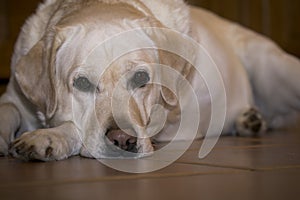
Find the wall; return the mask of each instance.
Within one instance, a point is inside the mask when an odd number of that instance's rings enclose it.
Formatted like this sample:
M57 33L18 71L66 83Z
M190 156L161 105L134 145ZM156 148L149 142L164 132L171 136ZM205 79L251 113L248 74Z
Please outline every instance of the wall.
M0 61L1 59L0 68L0 82L5 82L2 80L9 77L10 58L12 54L14 44L21 27L25 20L35 9L39 1L40 0L1 0L0 3Z
M228 19L235 21L270 37L277 42L287 51L300 57L300 14L299 10L300 6L300 1L296 0L216 0L188 0L189 3L209 9ZM0 0L0 61L0 94L2 89L1 84L7 82L9 75L10 58L13 50L13 46L21 26L25 20L34 10L40 0Z
M287 51L299 57L300 57L300 4L300 0L221 0L189 0L190 4L198 5L213 11L224 17L237 22L269 37L276 41L279 45Z

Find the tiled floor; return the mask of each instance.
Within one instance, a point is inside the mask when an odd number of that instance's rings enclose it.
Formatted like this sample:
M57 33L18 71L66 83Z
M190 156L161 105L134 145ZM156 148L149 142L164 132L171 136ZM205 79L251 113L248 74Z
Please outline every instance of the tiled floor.
M268 134L261 138L247 138L225 137L221 138L209 156L202 160L196 158L202 141L195 141L190 149L177 161L171 165L159 171L145 174L131 174L116 171L105 166L96 160L74 157L64 161L45 163L28 163L8 158L0 158L0 199L103 199L107 200L112 199L141 199L145 200L164 199L210 199L251 200L300 199L300 131L283 131ZM123 161L143 164L151 164L151 157L145 160Z

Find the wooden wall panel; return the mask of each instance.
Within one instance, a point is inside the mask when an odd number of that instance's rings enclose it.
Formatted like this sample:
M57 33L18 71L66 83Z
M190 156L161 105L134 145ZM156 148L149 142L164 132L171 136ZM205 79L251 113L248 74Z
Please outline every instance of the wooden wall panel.
M0 3L0 61L1 59L0 68L0 79L5 79L9 77L10 71L10 59L13 51L13 47L21 27L25 20L35 9L40 1L41 0L25 0L27 1L19 0L1 0Z
M276 39L276 40L280 41L281 45L285 47L284 48L290 50L288 51L293 52L296 54L300 57L300 6L300 1L296 0L290 0L290 2L286 2L285 0L280 0L283 6L284 7L279 7L277 8L279 13L282 8L282 20L280 24L281 28L285 31L280 31L275 28L279 25L276 22L276 18L277 17L273 16L272 25L273 30L272 28L273 33L275 33L280 34L280 38Z
M221 16L237 22L270 37L286 50L300 57L300 11L299 13L300 4L300 0L218 0L187 0L190 4L201 6L213 11ZM40 0L0 0L0 61L0 79L2 80L9 77L9 72L10 58L13 50L13 46L21 26L25 20L34 10Z
M9 58L8 53L9 50L7 50L8 44L8 20L7 5L7 1L0 1L0 58L1 62L0 67L0 78L4 78L9 76L9 71L8 62Z
M300 4L300 0L221 0L186 0L191 4L203 7L213 11L221 16L237 22L269 37L278 43L285 50L299 57L300 57Z

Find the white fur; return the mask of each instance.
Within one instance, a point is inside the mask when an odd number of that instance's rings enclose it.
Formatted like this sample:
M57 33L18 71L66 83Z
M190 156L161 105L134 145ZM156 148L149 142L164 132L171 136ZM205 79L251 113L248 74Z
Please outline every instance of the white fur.
M39 43L43 39L52 45L54 42L52 32L64 29L72 29L71 33L60 33L60 39L68 41L59 49L60 53L56 61L67 65L60 69L64 73L74 72L66 67L78 67L75 59L80 60L81 56L75 57L79 53L84 58L100 35L104 37L102 23L94 27L95 32L86 32L85 26L73 27L70 21L61 22L68 16L83 10L90 4L108 5L127 5L128 9L132 8L136 10L134 17L139 16L138 11L147 19L156 20L161 26L175 30L192 38L206 49L217 65L224 81L227 98L227 112L224 133L233 131L235 125L239 120L240 115L246 110L252 107L257 107L271 127L277 127L289 123L283 119L297 114L300 108L300 80L300 63L298 59L284 52L271 41L264 37L202 9L186 5L183 0L64 0L47 0L38 7L35 14L28 19L23 27L15 46L12 62L12 72L7 91L0 99L0 153L7 154L8 144L25 132L25 134L15 141L13 151L14 156L26 159L33 159L27 154L19 155L17 150L24 142L28 147L35 146L36 150L36 159L47 160L57 160L81 153L86 156L94 156L82 149L83 145L76 135L78 133L85 137L85 130L94 131L94 137L89 137L87 141L96 157L103 156L103 141L97 142L96 138L100 136L93 126L96 122L88 119L92 114L89 110L85 110L81 106L88 97L84 95L74 100L78 105L79 112L87 112L83 119L86 123L81 126L72 121L72 115L67 112L72 103L68 97L69 93L63 88L70 84L67 79L61 86L54 80L50 80L56 84L55 92L59 94L58 108L50 118L47 114L48 110L43 110L30 100L31 96L24 93L24 85L19 85L16 79L27 79L16 75L16 68ZM200 77L196 75L191 81L199 100L200 106L207 108L210 102L210 96L203 88L203 83ZM162 140L171 140L178 124L167 124L166 129L155 139ZM137 142L145 152L151 150L149 141L142 141ZM205 61L201 60L201 56L195 55L196 62L206 66ZM105 14L111 21L115 18L114 14ZM125 18L118 28L125 28ZM104 100L101 105L111 106ZM108 121L103 120L100 124L104 126ZM6 118L10 119L10 123L4 123ZM238 127L243 130L242 121ZM206 118L202 121L206 123L210 120ZM117 30L109 30L116 34ZM64 77L61 73L56 77ZM217 98L218 91L215 91L216 96L212 96ZM55 142L49 150L51 142ZM81 17L72 20L82 20ZM63 27L65 22L69 27ZM102 13L93 13L98 16ZM188 104L188 95L185 100ZM200 128L205 129L205 124ZM51 129L39 129L47 127Z

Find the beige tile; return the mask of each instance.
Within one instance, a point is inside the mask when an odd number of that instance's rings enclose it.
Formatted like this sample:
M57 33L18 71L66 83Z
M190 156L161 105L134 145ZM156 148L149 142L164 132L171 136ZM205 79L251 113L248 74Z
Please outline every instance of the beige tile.
M81 183L50 185L46 186L44 185L32 187L12 187L4 189L0 187L1 197L4 199L69 199L99 199L112 200L123 199L127 200L138 199L148 200L159 199L170 199L174 200L181 199L197 199L206 200L220 199L241 200L268 200L297 199L300 194L299 188L300 170L279 170L268 172L244 172L224 174L201 175L177 177L148 178L128 180L85 182Z
M194 143L190 151L186 152L186 154L181 157L178 162L183 163L197 164L215 166L221 166L225 167L255 170L267 170L271 169L300 167L300 134L290 133L277 133L271 134L271 133L261 138L239 138L231 137L221 138L214 149L212 151L206 158L200 160L198 157L199 147L201 146L201 142Z
M176 163L169 166L161 170L155 172L143 174L135 174L120 172L105 166L98 161L93 159L86 159L78 157L74 157L64 161L43 163L45 162L22 162L14 159L0 158L0 172L4 172L1 176L0 188L35 186L44 185L69 184L84 183L114 180L125 180L149 178L175 177L182 176L203 175L225 173L231 173L238 170L227 169L215 167L202 166ZM145 160L132 160L132 166L137 163L141 165L157 163L159 161L148 161L145 164ZM131 162L124 160L119 163L126 163Z
M157 172L142 174L130 174L117 171L109 168L95 160L76 157L63 161L46 163L41 162L29 163L7 158L0 158L0 189L1 199L119 199L205 199L257 199L294 199L300 195L299 187L300 173L300 155L299 134L291 132L269 134L261 138L222 137L208 157L202 160L197 157L201 141L194 142L189 150L175 163ZM151 157L141 160L123 160L119 164L144 165L164 162L164 159ZM178 147L167 152L171 155L178 151Z

